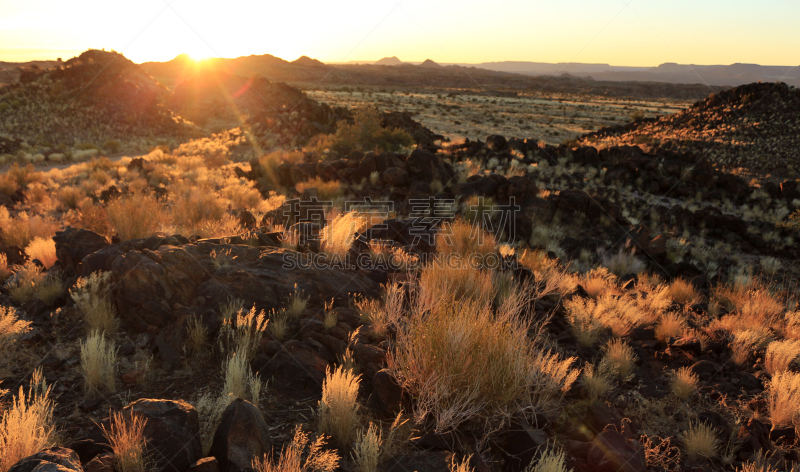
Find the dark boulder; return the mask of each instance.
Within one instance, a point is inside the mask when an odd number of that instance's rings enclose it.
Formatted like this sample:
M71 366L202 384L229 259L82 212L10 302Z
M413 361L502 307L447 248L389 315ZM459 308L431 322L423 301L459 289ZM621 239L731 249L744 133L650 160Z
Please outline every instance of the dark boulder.
M7 472L81 472L84 471L77 453L71 449L54 447L43 450L35 454L22 459L11 466Z
M451 179L452 175L440 156L423 149L416 149L411 154L406 161L407 170L411 178L420 180L429 183L435 180L445 183Z
M144 434L147 439L148 450L156 459L156 463L160 472L185 472L190 465L202 457L202 447L200 439L199 416L194 407L181 400L140 399L127 406L123 411L126 416L139 415L146 420Z
M221 422L216 431L210 451L210 456L215 457L219 464L219 472L243 472L251 470L253 460L271 452L272 446L269 430L258 408L251 403L241 399L236 399L227 407L222 416Z
M105 237L88 230L69 227L64 230L57 232L53 238L55 242L56 251L56 255L60 264L66 275L71 276L76 275L78 265L85 257L109 245Z
M610 471L623 472L644 472L648 469L643 446L639 441L627 438L621 433L609 428L596 436L588 453L588 464L594 472L606 472Z

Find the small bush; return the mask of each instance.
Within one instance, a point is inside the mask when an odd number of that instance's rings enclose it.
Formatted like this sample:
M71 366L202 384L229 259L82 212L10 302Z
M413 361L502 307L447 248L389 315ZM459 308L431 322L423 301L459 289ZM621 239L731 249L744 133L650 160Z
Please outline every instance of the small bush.
M370 151L374 150L387 151L398 151L405 147L413 145L413 138L405 131L398 129L389 130L381 127L379 112L373 108L360 108L354 112L354 123L348 123L341 121L333 139L332 148L341 154L347 154L355 150Z
M261 458L253 460L252 467L255 472L332 472L338 469L340 457L336 451L325 448L326 437L322 436L317 437L314 442L310 443L308 434L302 431L298 425L295 430L295 434L291 443L282 450L280 457L276 462L274 457L269 457L265 455Z
M30 329L30 322L22 320L18 318L14 309L10 307L0 306L0 356L5 356L16 338Z
M101 333L96 331L89 335L85 342L80 342L81 362L81 366L84 377L86 391L91 394L108 393L115 393L116 381L115 377L117 350L112 339L107 340L105 336Z
M23 266L13 266L14 275L6 286L12 299L19 303L25 303L31 300L34 296L39 285L44 281L44 277L39 266L28 260Z
M619 379L624 381L632 375L637 358L630 346L621 339L616 338L608 341L603 348L605 357L615 368Z
M15 217L11 217L7 208L0 205L0 231L5 245L10 246L17 246L21 248L26 248L36 237L45 238L50 238L55 234L57 227L56 223L50 219L39 215L29 216L27 212L20 212Z
M60 277L56 275L50 275L45 277L41 282L36 285L34 292L34 298L43 302L51 308L59 298L60 299L66 292L66 287Z
M55 243L52 238L46 238L37 237L26 247L25 251L29 258L39 260L46 269L50 269L55 263L57 261Z
M768 373L773 376L778 373L787 371L792 363L800 357L800 340L786 340L782 341L774 341L767 346L765 357L765 367Z
M381 454L382 436L380 429L371 422L368 428L360 432L353 448L353 460L356 464L359 472L377 472Z
M716 457L719 444L719 439L717 438L713 427L705 423L692 423L689 427L683 434L681 438L684 446L685 451L689 460L696 461L701 458L710 459Z
M3 284L6 280L12 273L12 270L8 267L7 256L4 254L0 254L0 284Z
M109 428L101 427L114 452L115 469L121 472L145 472L149 470L148 458L146 452L146 440L145 433L146 419L134 413L127 415L122 412L112 412Z
M683 279L677 278L670 284L668 293L670 297L674 301L681 304L691 304L699 301L700 295L691 283L687 282Z
M326 377L323 383L322 398L319 403L319 426L321 432L330 436L334 442L344 447L348 447L353 441L358 431L359 416L357 399L360 377L340 366L333 370L328 369Z
M118 321L115 308L109 296L111 272L95 272L87 277L81 277L70 292L71 297L83 315L90 332L97 331L111 334L115 333L118 327Z
M526 468L524 472L571 472L573 469L567 469L566 464L565 455L562 450L557 450L553 447L548 446L538 459L534 459Z
M40 369L33 373L27 392L22 386L0 417L0 471L5 472L13 465L20 460L56 444L56 436L53 424L53 411L54 405L50 397L50 389L45 383Z
M690 367L683 367L675 372L671 381L671 392L677 397L682 400L686 400L697 388L699 380L698 376L692 371Z
M580 380L580 384L591 399L596 400L603 398L613 387L610 378L616 376L615 370L608 362L601 362L597 368L591 365L587 365L583 370Z
M331 181L325 181L318 177L317 177L304 182L298 182L295 186L296 191L301 194L307 189L314 188L317 190L320 201L332 201L341 196L343 191L341 183L335 180Z
M353 212L349 212L344 214L338 215L329 222L322 231L321 238L320 247L323 252L329 255L334 255L343 258L348 252L355 238L355 234L363 229L365 223L364 218Z
M655 334L656 338L662 341L666 341L672 337L677 337L681 335L685 326L685 321L678 313L671 313L662 316L657 324L655 328Z
M117 233L121 240L144 238L151 236L157 232L166 221L164 208L154 197L141 194L122 197L108 204L106 208L106 212L110 225Z
M602 258L602 264L612 273L620 277L632 274L638 274L645 270L646 264L631 253L624 252L623 248L620 248L619 252L606 256Z
M768 384L767 393L768 410L773 427L779 427L793 424L800 410L800 374L789 371L776 373Z

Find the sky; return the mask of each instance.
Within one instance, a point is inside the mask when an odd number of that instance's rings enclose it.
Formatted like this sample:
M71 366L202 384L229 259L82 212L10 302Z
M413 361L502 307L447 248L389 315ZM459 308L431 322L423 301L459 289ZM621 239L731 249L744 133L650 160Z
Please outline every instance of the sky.
M292 61L303 54L325 62L371 61L392 55L409 62L420 62L428 58L441 63L470 63L512 61L604 63L621 66L656 66L662 63L701 64L757 63L764 65L800 65L800 34L796 33L800 12L799 0L580 0L519 0L479 1L405 0L333 1L301 0L287 1L125 0L0 0L0 61L22 61L73 57L90 48L118 51L135 62L167 61L184 52L199 57L210 56L233 57L254 54L270 54Z

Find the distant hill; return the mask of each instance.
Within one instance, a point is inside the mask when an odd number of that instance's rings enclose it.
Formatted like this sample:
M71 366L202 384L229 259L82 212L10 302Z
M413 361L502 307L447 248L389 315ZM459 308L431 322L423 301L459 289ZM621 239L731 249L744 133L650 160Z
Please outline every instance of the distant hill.
M431 68L438 68L443 67L430 59L426 59L424 62L419 65L420 67Z
M120 54L96 50L89 50L57 67L42 70L24 69L17 83L0 88L0 110L5 120L0 120L0 133L38 147L68 149L78 145L85 146L109 147L111 152L145 146L159 138L177 139L199 135L197 128L176 116L163 105L169 93L138 66ZM107 143L111 141L118 141L114 146Z
M395 56L391 56L393 57L385 57L375 62L374 65L399 65L404 63L400 60L400 59Z
M596 80L619 81L643 81L688 84L704 84L720 86L736 86L760 81L769 82L781 81L794 86L800 86L800 67L788 66L764 66L755 64L709 65L691 65L671 63L662 64L657 67L636 67L614 66L607 64L557 63L546 63L511 61L474 64L477 67L491 70L529 75L558 75L565 73L579 77L591 77Z
M304 55L294 61L291 62L291 64L307 67L326 67L326 65L320 61L308 57Z
M783 173L800 171L800 91L783 83L753 83L716 93L678 113L661 117L641 120L627 125L607 128L586 135L581 139L581 143L604 147L627 145L698 151L698 155L709 159L716 164L732 167L744 167L752 170Z

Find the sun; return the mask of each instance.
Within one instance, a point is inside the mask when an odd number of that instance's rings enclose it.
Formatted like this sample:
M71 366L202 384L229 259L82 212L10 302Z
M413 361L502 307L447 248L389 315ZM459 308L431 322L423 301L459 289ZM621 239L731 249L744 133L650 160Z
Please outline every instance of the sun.
M207 50L201 49L196 50L187 52L187 54L193 61L197 62L201 62L213 56Z

